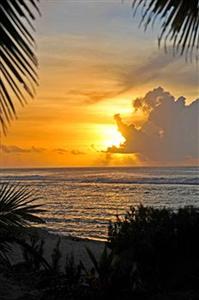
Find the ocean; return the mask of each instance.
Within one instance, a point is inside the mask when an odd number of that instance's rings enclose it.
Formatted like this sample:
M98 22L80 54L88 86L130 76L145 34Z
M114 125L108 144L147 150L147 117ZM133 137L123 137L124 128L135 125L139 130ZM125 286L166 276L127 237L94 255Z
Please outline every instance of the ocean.
M181 207L185 205L192 205L199 206L199 167L164 167L160 168L142 167L109 167L105 168L59 168L37 169L1 169L0 174L1 178L1 182L7 181L14 182L33 188L35 194L39 195L41 198L40 202L46 211L42 216L46 223L39 227L45 227L51 232L85 238L103 240L107 238L108 226L109 222L116 220L116 215L124 216L129 207L133 205L143 204L158 207L170 207L174 208Z

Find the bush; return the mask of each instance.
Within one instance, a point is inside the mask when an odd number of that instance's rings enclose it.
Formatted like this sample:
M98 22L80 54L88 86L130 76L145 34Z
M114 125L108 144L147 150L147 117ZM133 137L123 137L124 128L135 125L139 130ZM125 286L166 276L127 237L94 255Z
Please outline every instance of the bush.
M183 296L187 291L195 295L199 295L199 209L192 207L188 207L180 208L176 211L167 208L159 209L140 205L136 208L132 207L126 215L124 219L119 219L114 223L110 223L109 230L109 246L113 252L118 258L119 264L125 271L126 276L130 278L133 269L134 272L134 293L146 293L149 295L175 293L181 291ZM133 286L127 286L128 290ZM167 299L179 299L171 297ZM189 299L194 299L194 295L193 297Z
M141 206L132 207L123 219L119 219L114 223L110 223L109 230L109 237L107 243L109 250L106 246L99 259L95 258L95 254L87 248L87 253L92 263L92 269L87 269L82 262L76 265L73 255L67 256L63 265L62 256L59 239L52 252L50 261L46 261L43 252L44 241L40 240L39 236L30 234L29 239L18 240L23 250L23 262L13 266L8 264L4 266L4 275L16 286L20 287L24 292L23 297L17 300L31 299L36 300L104 300L108 299L125 300L199 300L199 209L192 207L185 207L174 211L167 208L160 209Z

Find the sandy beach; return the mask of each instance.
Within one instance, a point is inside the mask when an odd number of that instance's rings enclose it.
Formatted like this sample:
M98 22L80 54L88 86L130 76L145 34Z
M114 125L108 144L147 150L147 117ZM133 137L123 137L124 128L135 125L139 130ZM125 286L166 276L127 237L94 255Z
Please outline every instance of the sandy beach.
M64 267L64 262L65 264L66 257L73 255L75 263L78 264L81 260L85 266L89 268L93 266L89 258L87 253L86 248L87 247L92 251L97 258L99 257L105 246L105 242L94 240L84 239L50 233L44 229L32 228L28 230L25 236L26 240L29 241L29 232L32 236L36 236L40 239L44 241L44 255L45 259L49 262L51 261L51 256L55 247L60 238L60 249L62 256L60 262L60 268ZM22 262L23 260L22 252L19 246L15 244L11 253L11 263L14 264Z
M81 260L88 271L93 267L86 251L87 246L94 254L97 259L105 246L105 242L98 241L65 236L51 233L50 234L47 230L35 228L31 228L27 230L24 236L26 241L29 242L30 236L36 236L44 241L44 257L50 264L51 260L51 256L56 245L60 238L60 249L62 256L60 260L60 270L64 269L65 265L66 257L73 255L75 264L78 264ZM1 281L0 290L0 300L15 300L21 297L23 298L27 291L25 286L23 285L23 281L21 284L17 284L11 279L6 278L0 273L0 283ZM9 254L9 258L12 265L23 263L24 259L23 260L22 250L19 245L13 242L12 248Z

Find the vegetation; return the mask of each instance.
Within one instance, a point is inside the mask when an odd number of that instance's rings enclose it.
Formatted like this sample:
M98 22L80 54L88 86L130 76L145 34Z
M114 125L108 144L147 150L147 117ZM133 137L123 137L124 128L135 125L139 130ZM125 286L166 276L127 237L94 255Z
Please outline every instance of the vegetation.
M141 294L143 300L146 293L146 299L161 296L156 299L183 299L184 295L190 294L190 299L197 299L199 292L199 259L198 255L199 251L199 212L198 208L188 207L181 208L176 211L166 208L159 209L140 205L138 208L132 207L123 220L119 220L115 223L109 225L109 243L114 255L118 257L119 262L125 270L125 274L130 278L134 271L133 280L133 293ZM131 281L127 281L126 287L129 292L132 288Z
M0 29L1 43L0 51L1 63L0 95L0 132L7 132L8 125L12 119L16 116L15 99L23 106L26 102L26 94L33 98L35 90L35 86L38 84L36 71L37 65L37 59L35 55L35 42L32 33L34 31L33 22L35 18L35 13L40 14L37 4L38 0L32 0L28 1L24 0L3 0L0 5L1 25Z
M159 20L161 27L160 37L158 38L159 46L163 38L166 51L166 45L172 43L173 45L174 54L179 54L181 55L185 53L185 57L192 59L193 54L198 61L199 35L199 4L198 0L177 0L148 0L150 1L142 0L133 0L133 9L135 14L139 6L143 7L142 8L141 13L142 15L140 25L144 25L145 31L150 23L153 26L157 19Z
M44 221L35 214L42 212L41 205L34 203L39 199L37 196L33 196L33 191L25 187L22 187L17 184L1 183L0 186L0 263L5 265L9 265L8 253L11 249L13 242L23 244L26 248L26 244L21 238L20 240L20 235L23 231L23 229L33 223L41 223Z
M22 186L17 185L19 184L2 183L0 186L0 226L6 229L10 228L10 226L27 226L31 223L40 223L44 221L40 218L35 214L41 212L41 205L35 204L35 201L41 199L37 196L31 196L35 194L32 190Z
M139 207L132 207L123 219L118 219L115 223L110 223L108 240L99 260L87 247L87 253L93 266L89 269L82 261L75 262L73 255L63 257L65 253L61 253L59 239L51 255L51 259L47 262L43 250L45 242L39 239L37 235L25 240L28 247L22 247L23 251L24 262L19 264L11 265L4 268L4 276L13 282L24 291L22 299L43 300L67 300L92 300L113 299L158 300L198 300L199 290L199 208L185 207L174 211L167 208L159 209L140 205Z

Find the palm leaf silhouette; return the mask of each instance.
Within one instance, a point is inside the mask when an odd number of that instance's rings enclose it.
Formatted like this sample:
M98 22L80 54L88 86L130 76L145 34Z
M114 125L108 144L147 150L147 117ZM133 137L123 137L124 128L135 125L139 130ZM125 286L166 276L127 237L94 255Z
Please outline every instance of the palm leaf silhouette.
M143 25L146 31L149 24L154 24L157 18L158 18L161 25L161 29L160 34L158 41L159 41L159 47L162 41L164 40L165 51L167 48L167 43L170 42L173 44L173 48L174 54L178 54L182 55L185 54L186 59L190 58L191 60L194 55L197 61L198 59L199 37L199 0L134 0L132 5L135 15L138 7L142 7L141 11L142 15L140 25Z
M0 63L1 67L0 90L0 131L7 132L8 125L16 116L15 99L23 106L26 102L26 94L33 98L35 90L35 87L38 83L36 70L37 66L37 59L34 52L35 50L35 42L32 33L34 31L33 22L35 18L33 11L40 13L37 4L38 0L32 0L28 1L24 0L2 0L0 7L1 25L0 30L1 42L0 53L1 61Z
M42 212L41 205L35 204L35 201L39 199L39 197L35 196L32 190L25 187L22 187L17 184L1 183L0 186L0 263L6 264L9 263L7 253L11 251L10 244L15 241L19 243L19 240L16 239L17 232L20 232L22 227L26 227L32 223L43 223L44 221L35 214Z
M22 187L16 184L2 183L0 187L0 227L6 229L10 226L27 226L31 223L39 223L43 222L42 219L35 215L36 214L42 212L41 205L35 204L34 202L39 199L37 196L33 196L33 191L26 188L27 187Z

